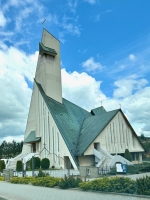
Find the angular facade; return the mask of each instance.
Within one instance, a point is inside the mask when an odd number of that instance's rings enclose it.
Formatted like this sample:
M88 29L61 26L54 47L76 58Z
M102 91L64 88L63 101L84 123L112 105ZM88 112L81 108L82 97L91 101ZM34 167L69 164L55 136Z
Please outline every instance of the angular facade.
M42 158L46 157L50 159L50 165L59 168L72 168L77 169L81 166L94 166L99 167L103 165L112 166L117 162L132 164L122 157L126 149L129 149L132 155L134 162L142 162L142 153L144 149L132 127L123 113L121 109L113 110L108 112L102 107L93 109L89 112L65 99L62 96L61 74L60 63L60 44L58 40L45 29L43 31L42 40L39 44L39 54L35 77L33 90L25 133L22 154L13 160L21 159L25 162L34 155Z

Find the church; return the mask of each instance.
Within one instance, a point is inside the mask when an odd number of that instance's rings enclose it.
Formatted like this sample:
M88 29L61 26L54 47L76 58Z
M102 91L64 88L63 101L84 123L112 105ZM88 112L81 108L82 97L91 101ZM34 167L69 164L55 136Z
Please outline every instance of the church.
M45 29L43 29L42 39L39 45L39 55L36 70L33 89L29 111L25 132L23 149L21 154L9 162L8 168L12 168L18 160L23 160L25 162L33 156L37 156L41 158L48 158L50 161L50 166L54 166L57 168L67 169L65 168L79 169L80 166L93 166L97 167L104 166L112 166L117 162L129 164L141 162L142 160L142 152L144 152L143 146L131 125L121 109L106 111L103 106L92 109L90 112L78 106L62 97L61 69L60 66L60 41ZM126 148L129 150L133 159L132 163L127 160L123 157Z

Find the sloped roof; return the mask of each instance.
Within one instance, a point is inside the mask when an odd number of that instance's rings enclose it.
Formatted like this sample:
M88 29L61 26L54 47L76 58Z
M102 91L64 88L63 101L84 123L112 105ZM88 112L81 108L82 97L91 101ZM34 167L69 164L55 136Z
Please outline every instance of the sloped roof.
M77 160L75 156L75 152L78 140L78 137L82 123L84 119L85 118L91 115L89 112L72 103L67 100L63 98L63 102L62 104L47 96L46 95L42 88L40 84L39 84L35 81L40 91L42 96L45 101L52 116L66 144L74 160L78 167L78 163Z
M108 112L103 108L105 107L102 106L91 110L91 113L95 115L103 113L104 113Z
M37 142L41 140L41 137L36 137L35 131L31 131L24 141L24 143L32 143Z
M46 95L40 84L36 82L36 79L35 81L51 114L64 140L78 168L78 162L76 156L81 156L88 147L95 139L107 125L114 117L120 110L124 116L123 112L119 109L107 112L103 107L101 107L94 109L89 112L78 106L63 98L62 100L62 104L51 98ZM128 123L134 132L136 136L136 134L131 126L128 121Z
M84 152L91 143L107 125L112 119L119 111L119 109L115 110L107 112L100 112L102 113L94 116L92 116L85 118L85 119L82 126L81 130L79 134L78 143L75 154L79 156Z

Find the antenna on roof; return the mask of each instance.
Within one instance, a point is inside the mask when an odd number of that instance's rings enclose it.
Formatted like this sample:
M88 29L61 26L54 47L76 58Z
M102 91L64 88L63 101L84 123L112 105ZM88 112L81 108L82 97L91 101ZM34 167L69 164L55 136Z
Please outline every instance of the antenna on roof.
M102 108L102 103L103 103L101 100L101 106Z
M46 20L45 18L44 21L42 23L45 29L46 24L45 26L46 22L45 24Z
M121 104L119 104L120 106L120 110L121 108Z

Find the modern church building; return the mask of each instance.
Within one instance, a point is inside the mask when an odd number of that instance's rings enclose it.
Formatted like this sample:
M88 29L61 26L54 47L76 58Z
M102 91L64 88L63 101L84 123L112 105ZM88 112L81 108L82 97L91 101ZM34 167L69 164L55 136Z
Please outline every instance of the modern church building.
M50 162L50 166L54 166L58 168L72 168L77 169L81 166L93 166L97 167L104 166L112 166L117 162L131 164L129 161L122 157L124 155L125 149L129 150L132 156L134 162L142 162L142 153L144 149L135 132L127 119L121 109L118 109L107 112L103 106L92 109L90 112L63 98L62 95L61 70L60 65L60 42L44 28L41 42L39 44L39 54L36 71L34 82L34 85L25 132L23 149L21 154L9 162L8 168L14 168L16 161L21 159L25 162L33 156L38 156L41 158L49 158Z

